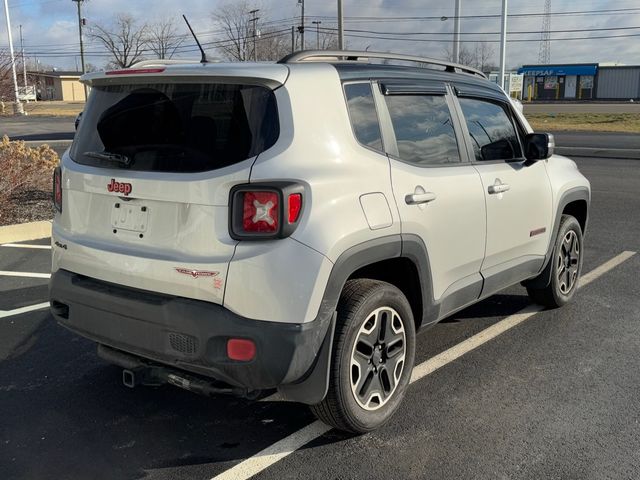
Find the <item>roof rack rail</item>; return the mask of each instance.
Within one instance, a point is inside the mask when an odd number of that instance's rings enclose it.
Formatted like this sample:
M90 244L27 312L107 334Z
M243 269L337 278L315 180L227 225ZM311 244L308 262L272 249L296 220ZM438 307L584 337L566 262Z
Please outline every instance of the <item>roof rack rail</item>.
M479 76L486 79L486 75L480 70L444 60L408 55L379 52L361 51L331 50L305 50L289 54L277 62L282 64L299 63L305 61L312 61L316 59L331 58L336 58L340 61L355 61L374 58L381 59L404 61L445 67L445 71L450 72L460 72Z
M182 60L172 59L153 59L151 60L143 60L136 63L132 65L128 68L137 68L153 66L161 66L179 64L199 64L201 59L186 59ZM219 60L213 60L209 62L216 62Z

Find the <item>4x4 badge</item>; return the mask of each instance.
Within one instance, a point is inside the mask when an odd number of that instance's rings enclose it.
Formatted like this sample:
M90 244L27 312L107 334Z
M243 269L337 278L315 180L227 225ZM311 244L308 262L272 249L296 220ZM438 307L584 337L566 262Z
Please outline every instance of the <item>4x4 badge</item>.
M179 273L189 275L194 278L205 277L214 277L219 275L219 271L206 271L186 269L186 268L175 267L175 270Z

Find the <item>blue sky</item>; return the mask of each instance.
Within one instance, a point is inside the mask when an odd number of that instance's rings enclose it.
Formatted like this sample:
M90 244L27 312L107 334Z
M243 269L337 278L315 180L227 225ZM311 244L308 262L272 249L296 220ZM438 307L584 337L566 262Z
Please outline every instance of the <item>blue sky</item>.
M379 32L412 33L399 41L379 38L383 33L348 32L347 45L353 49L365 49L410 53L442 58L453 27L452 19L441 21L440 16L454 16L454 0L345 0L346 29ZM584 33L574 32L552 33L552 38L591 37L585 40L557 40L552 43L552 62L619 62L627 64L640 64L640 36L622 36L640 34L640 0L553 0L551 10L559 12L638 8L629 12L554 16L552 20L552 30L611 29ZM9 0L14 43L19 48L18 24L22 24L27 57L36 56L44 63L67 69L75 69L78 46L76 4L69 0ZM86 0L83 5L88 24L108 24L115 14L125 12L133 15L142 22L187 14L197 31L202 32L203 41L220 40L210 14L223 1L214 0ZM278 21L278 29L287 29L301 13L296 0L257 0L262 20ZM463 39L492 41L497 64L500 18L463 18L462 23ZM508 44L507 66L537 63L539 42L514 42ZM310 21L320 18L326 27L335 26L335 1L306 0L306 13ZM499 15L501 7L501 0L463 0L463 16ZM542 17L527 16L509 19L509 32L540 32ZM509 14L538 13L543 12L544 0L509 0ZM89 62L101 68L108 60L98 45L89 41L87 47ZM0 18L0 50L8 44L3 14ZM540 33L514 34L509 39L538 39ZM370 21L348 17L377 17L384 20ZM306 37L310 47L314 44L315 35L311 33ZM437 17L433 19L400 19L392 17ZM617 39L591 38L619 34ZM414 41L418 38L429 41Z

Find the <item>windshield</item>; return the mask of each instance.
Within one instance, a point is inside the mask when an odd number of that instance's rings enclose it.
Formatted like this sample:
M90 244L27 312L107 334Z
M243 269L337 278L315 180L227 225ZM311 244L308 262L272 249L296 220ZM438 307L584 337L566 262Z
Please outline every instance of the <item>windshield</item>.
M167 172L197 172L218 169L252 157L271 147L277 140L279 133L278 117L274 93L266 87L249 85L209 83L168 83L164 84L111 85L94 88L69 154L75 162L98 167Z

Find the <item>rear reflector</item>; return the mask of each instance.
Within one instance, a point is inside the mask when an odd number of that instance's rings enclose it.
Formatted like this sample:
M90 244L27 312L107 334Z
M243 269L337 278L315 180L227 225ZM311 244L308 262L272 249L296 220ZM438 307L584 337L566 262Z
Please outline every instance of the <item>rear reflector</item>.
M53 201L54 205L58 212L62 212L62 194L63 196L62 187L62 175L60 167L55 167L53 174Z
M232 338L227 341L227 355L229 359L239 361L250 361L254 359L256 354L256 348L255 344L252 340L244 339L238 339Z
M104 74L109 75L120 75L139 74L160 73L164 72L165 68L147 68L145 69L124 69L120 70L108 71Z
M242 225L244 232L253 233L274 233L279 231L279 197L278 193L271 191L245 191L243 194L243 218Z
M302 195L299 193L295 193L290 195L289 194L288 203L288 220L289 224L295 223L298 219L301 210L302 204Z

